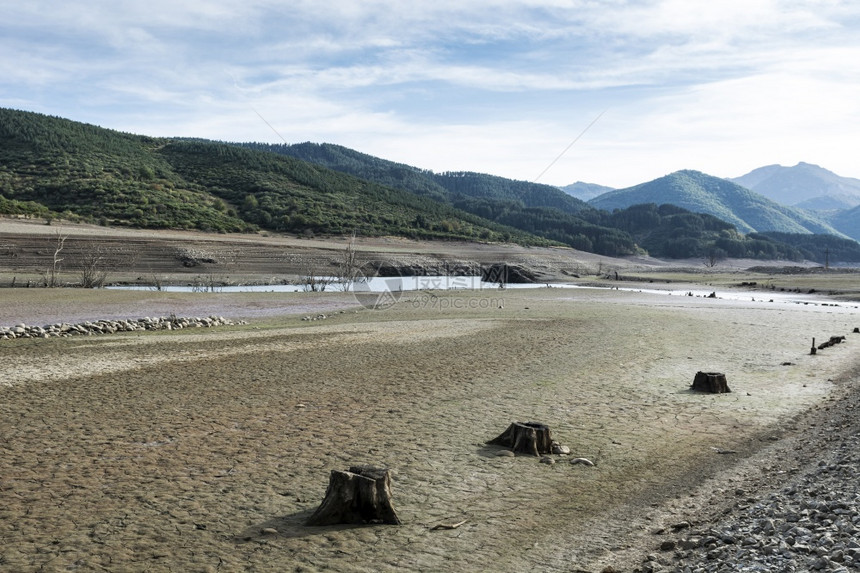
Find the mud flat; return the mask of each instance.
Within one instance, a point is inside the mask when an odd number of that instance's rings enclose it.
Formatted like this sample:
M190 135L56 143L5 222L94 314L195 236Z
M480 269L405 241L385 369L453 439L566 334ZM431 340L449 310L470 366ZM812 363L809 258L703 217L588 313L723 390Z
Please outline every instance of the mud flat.
M620 291L545 288L525 290L404 293L392 308L366 311L346 294L186 294L80 291L4 289L1 322L28 321L63 312L137 316L161 314L165 305L192 317L196 304L223 316L250 320L243 326L77 338L4 341L0 397L0 570L155 571L573 571L630 570L660 542L651 530L672 519L696 520L733 503L736 489L764 488L792 470L791 446L803 442L807 413L825 408L854 387L860 319L856 306L785 304ZM329 472L362 463L391 469L393 503L404 525L305 527L304 522L324 498ZM571 454L547 465L530 456L504 457L485 443L516 420L543 421ZM693 394L688 388L698 370L725 372L732 394ZM824 341L832 335L847 335L845 342L810 356L811 337ZM309 310L324 309L325 320L302 321ZM574 457L588 458L595 466L568 463ZM463 523L455 529L435 529L435 525Z

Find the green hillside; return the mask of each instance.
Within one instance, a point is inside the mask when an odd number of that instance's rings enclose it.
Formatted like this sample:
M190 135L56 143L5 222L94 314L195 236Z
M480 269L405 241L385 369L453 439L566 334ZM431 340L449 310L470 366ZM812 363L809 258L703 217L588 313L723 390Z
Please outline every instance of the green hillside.
M650 255L660 258L700 258L714 260L726 258L745 258L799 261L812 256L811 252L807 252L783 242L768 237L742 234L732 225L709 214L697 213L669 204L658 205L650 203L617 210L605 216L603 220L605 224L612 225L629 233Z
M552 186L508 179L496 176L471 172L454 172L438 173L382 159L341 146L323 143L319 144L306 142L299 144L267 144L251 143L243 145L249 148L268 151L297 158L382 184L440 200L450 201L459 196L519 202L525 207L551 207L573 214L592 210L586 203L567 194Z
M0 109L0 196L19 205L28 202L44 215L46 210L70 219L83 219L107 224L233 231L246 231L252 228L203 189L183 179L159 152L168 141L116 132L85 124L39 114Z
M484 219L581 250L611 256L625 256L640 252L633 239L625 232L598 223L599 213L584 202L568 195L555 187L471 172L449 172L441 174L381 159L337 145L306 143L291 145L280 145L249 143L242 146L297 158L410 192L422 198L431 198Z
M385 236L518 243L524 245L563 245L612 257L646 253L667 258L707 257L717 253L733 257L792 259L811 255L822 242L814 239L793 247L772 237L746 236L736 231L737 220L746 228L772 220L794 232L822 232L810 222L786 224L787 215L743 188L696 172L682 172L648 184L602 196L647 202L649 197L660 196L647 205L621 205L613 211L597 209L553 187L469 172L437 174L328 144L278 146L139 136L30 112L0 109L0 213L86 221L106 225L230 232L277 231L298 234ZM667 204L674 198L703 212L702 204L718 212L710 216Z
M791 246L799 250L804 258L823 264L855 263L860 262L860 244L852 239L847 239L831 235L811 234L791 234L772 232L757 234L751 234L750 238L763 238L773 241L777 241Z
M823 241L804 242L811 250L802 250L765 236L748 237L738 232L734 225L712 215L692 212L672 205L641 204L627 206L612 213L595 208L553 187L469 172L438 173L381 159L337 145L308 143L275 145L250 143L244 146L292 156L442 201L480 217L583 250L611 256L622 256L646 252L656 257L685 258L741 257L746 258L794 260L817 257L815 245L821 243L821 254L826 247ZM700 203L720 204L720 197L711 197L712 191L695 182L685 181L677 184L696 192ZM719 191L723 180L692 172L684 172L706 181ZM747 193L751 209L760 204L771 210L773 205L757 202L747 190L729 184L733 191ZM797 232L808 233L803 227L796 226ZM724 208L727 218L733 215Z
M548 244L548 241L484 220L428 198L416 198L413 194L362 180L298 160L216 142L154 138L127 134L67 120L28 112L0 109L0 209L5 213L27 213L44 217L59 216L111 225L230 232L243 232L266 229L296 233L351 233L495 241L510 240L526 244Z
M793 233L810 233L839 234L835 229L822 220L797 209L780 205L756 193L727 180L711 176L695 171L685 170L676 172L658 179L632 187L608 192L589 201L590 205L596 208L609 210L623 208L642 203L672 204L694 212L711 214L722 220L733 224L741 233L770 231Z

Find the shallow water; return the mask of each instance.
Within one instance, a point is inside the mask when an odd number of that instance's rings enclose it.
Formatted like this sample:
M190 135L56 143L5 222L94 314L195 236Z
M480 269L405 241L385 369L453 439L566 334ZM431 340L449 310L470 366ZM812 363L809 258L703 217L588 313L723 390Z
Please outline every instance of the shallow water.
M855 304L842 304L833 302L825 296L801 293L731 290L710 290L681 288L651 288L585 285L570 283L507 283L504 289L526 289L547 288L576 289L596 291L616 290L626 292L672 296L682 296L778 304L797 304L813 306L860 308ZM476 291L500 291L499 283L482 281L480 276L404 276L400 277L375 277L355 283L349 287L333 282L326 285L325 292L384 293L393 293L417 291L444 291L453 290ZM277 284L273 285L229 285L209 287L186 285L163 286L159 290L151 286L110 286L109 289L175 292L205 292L226 293L249 292L293 293L311 291L310 285L300 284ZM323 277L320 281L329 280Z

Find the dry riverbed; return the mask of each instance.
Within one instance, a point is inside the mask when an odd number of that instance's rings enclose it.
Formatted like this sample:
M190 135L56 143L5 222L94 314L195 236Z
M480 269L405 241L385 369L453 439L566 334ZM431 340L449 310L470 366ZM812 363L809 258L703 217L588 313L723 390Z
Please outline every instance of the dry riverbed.
M0 570L157 571L599 571L608 566L627 571L658 543L650 531L667 519L695 519L732 500L720 495L724 488L761 487L792 469L768 456L806 430L802 415L854 387L860 319L856 306L784 304L605 290L545 289L405 294L387 310L364 310L347 294L250 294L3 290L0 323L162 315L217 315L250 321L245 326L62 339L0 341ZM391 468L394 505L404 525L307 527L303 523L323 499L330 471L364 463ZM573 465L560 455L552 466L529 456L499 457L499 448L484 445L515 420L545 422L573 457L588 457L596 466ZM716 396L687 390L697 370L725 372L733 393ZM823 339L846 334L846 342L810 356L811 338ZM302 321L307 314L326 314L324 321ZM433 529L437 525L464 522L455 529Z

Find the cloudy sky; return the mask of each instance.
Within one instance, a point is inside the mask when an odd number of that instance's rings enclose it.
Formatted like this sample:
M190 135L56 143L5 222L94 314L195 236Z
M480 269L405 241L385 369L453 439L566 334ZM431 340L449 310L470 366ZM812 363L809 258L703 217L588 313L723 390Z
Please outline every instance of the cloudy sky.
M860 177L860 6L855 0L412 0L87 0L0 0L0 106L39 112L129 132L158 136L195 136L228 141L329 142L434 171L468 170L557 185L583 181L624 188L681 169L694 169L729 178L767 164L815 163L845 176Z

